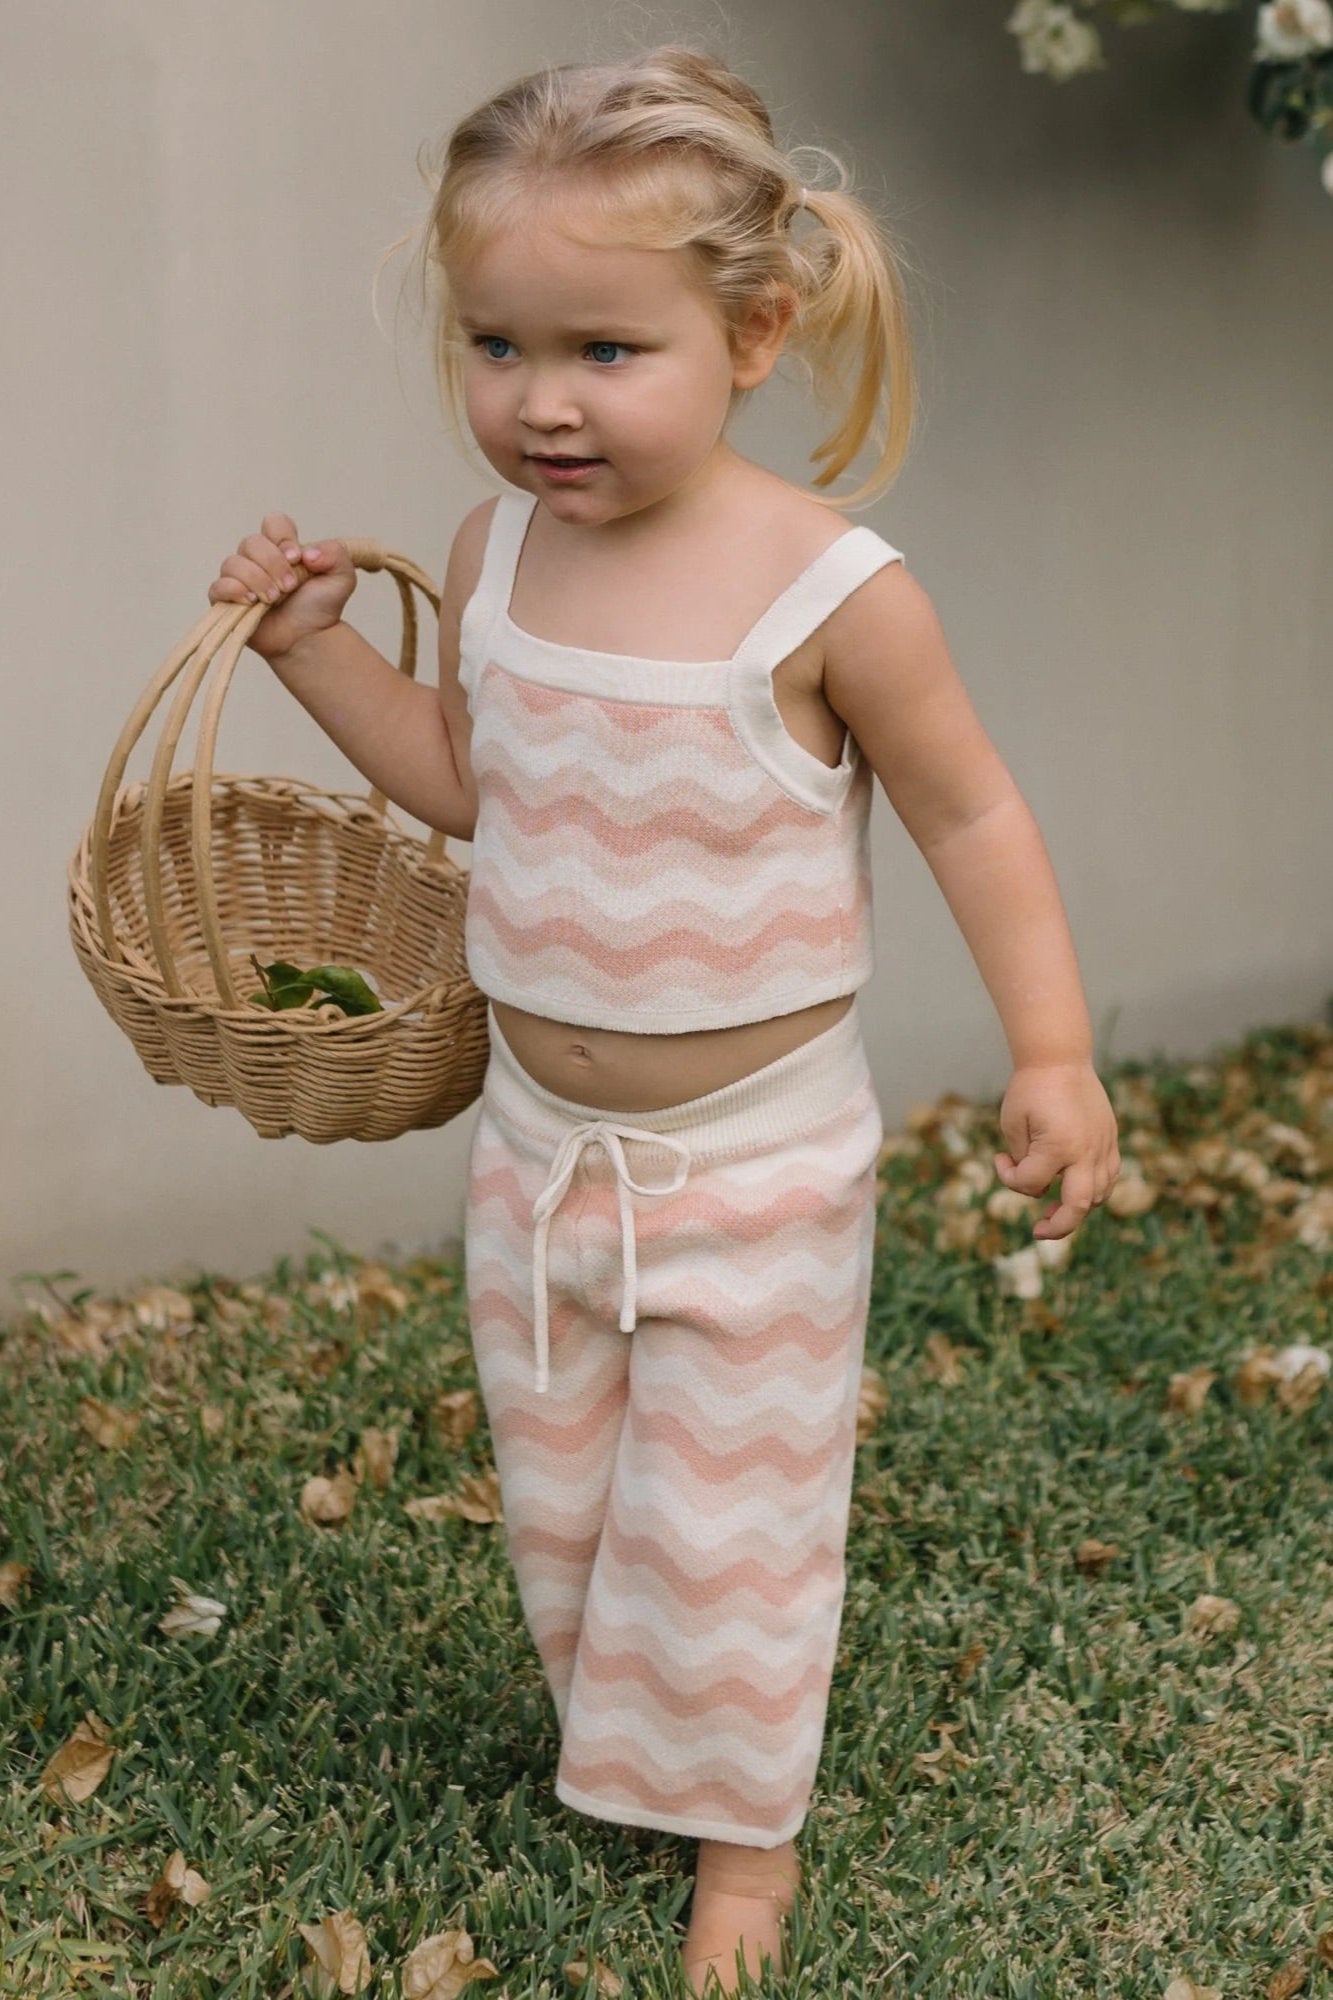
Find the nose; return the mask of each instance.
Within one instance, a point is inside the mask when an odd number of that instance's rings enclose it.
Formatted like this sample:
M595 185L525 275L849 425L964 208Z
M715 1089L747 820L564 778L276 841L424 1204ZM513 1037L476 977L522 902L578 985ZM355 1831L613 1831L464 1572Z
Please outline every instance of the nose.
M529 426L534 436L543 437L550 432L575 432L582 427L582 412L570 392L561 373L533 370L528 376L518 408L519 421Z

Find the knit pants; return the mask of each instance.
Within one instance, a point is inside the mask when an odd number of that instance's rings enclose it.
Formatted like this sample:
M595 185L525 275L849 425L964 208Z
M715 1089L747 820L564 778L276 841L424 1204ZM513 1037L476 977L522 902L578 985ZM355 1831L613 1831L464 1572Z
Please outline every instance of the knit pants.
M562 1803L599 1818L703 1838L777 1847L804 1823L819 1761L845 1588L844 1561L876 1213L876 1166L884 1131L855 1005L817 1038L722 1088L658 1111L606 1112L550 1093L522 1070L489 1012L491 1052L469 1163L464 1252L471 1333L520 1600L553 1697L563 1738L554 1788Z

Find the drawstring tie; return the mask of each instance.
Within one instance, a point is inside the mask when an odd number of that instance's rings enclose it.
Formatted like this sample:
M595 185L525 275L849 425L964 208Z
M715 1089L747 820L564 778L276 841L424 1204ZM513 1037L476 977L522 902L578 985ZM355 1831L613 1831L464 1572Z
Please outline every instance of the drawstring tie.
M622 1299L619 1325L621 1332L632 1332L636 1325L636 1246L629 1190L648 1196L678 1192L684 1185L691 1159L689 1147L661 1132L597 1118L574 1126L556 1151L548 1181L533 1203L535 1225L533 1261L536 1359L535 1390L546 1391L549 1383L549 1336L547 1286L547 1242L552 1216L566 1192L585 1144L600 1143L611 1160L616 1174L622 1238ZM672 1181L653 1186L641 1185L629 1174L621 1139L637 1139L670 1149L680 1157Z

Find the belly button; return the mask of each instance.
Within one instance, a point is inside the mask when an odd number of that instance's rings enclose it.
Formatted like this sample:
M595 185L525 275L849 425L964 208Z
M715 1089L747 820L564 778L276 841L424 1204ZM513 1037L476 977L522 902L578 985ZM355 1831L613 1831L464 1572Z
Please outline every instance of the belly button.
M591 1060L590 1054L586 1047L577 1043L572 1045L571 1049L571 1053L577 1060L587 1061Z

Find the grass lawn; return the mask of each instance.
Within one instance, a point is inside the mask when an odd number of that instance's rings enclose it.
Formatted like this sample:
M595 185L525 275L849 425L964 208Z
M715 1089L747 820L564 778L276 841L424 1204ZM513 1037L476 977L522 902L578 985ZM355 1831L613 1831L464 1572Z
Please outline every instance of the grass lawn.
M992 1174L997 1106L944 1098L886 1141L844 1618L818 1787L800 1842L808 1886L794 1924L785 1995L1065 2000L1065 1996L1333 1998L1333 1388L1323 1371L1333 1299L1333 1025L1259 1031L1202 1062L1126 1062L1102 1071L1120 1118L1122 1181L1071 1240L1036 1251L1031 1221L1050 1204L1013 1197ZM246 1283L213 1272L108 1301L67 1273L32 1274L18 1287L0 1351L0 1993L277 1999L306 1992L662 2000L675 1994L693 1842L582 1817L555 1801L556 1721L512 1582L469 1346L461 1258L372 1265L318 1234L313 1252Z

